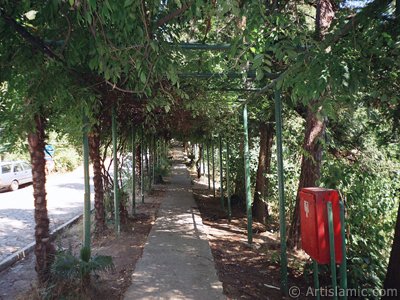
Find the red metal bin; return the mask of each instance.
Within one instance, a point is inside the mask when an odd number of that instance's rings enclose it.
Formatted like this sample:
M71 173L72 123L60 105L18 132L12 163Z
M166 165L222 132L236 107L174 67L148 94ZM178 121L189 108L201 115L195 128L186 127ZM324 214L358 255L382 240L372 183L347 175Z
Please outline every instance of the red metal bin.
M313 187L308 188L303 188L300 192L300 211L301 231L302 247L308 255L320 264L330 264L329 234L328 223L327 202L332 202L333 221L335 248L335 255L336 263L340 264L343 256L341 245L342 244L340 214L339 195L336 190Z

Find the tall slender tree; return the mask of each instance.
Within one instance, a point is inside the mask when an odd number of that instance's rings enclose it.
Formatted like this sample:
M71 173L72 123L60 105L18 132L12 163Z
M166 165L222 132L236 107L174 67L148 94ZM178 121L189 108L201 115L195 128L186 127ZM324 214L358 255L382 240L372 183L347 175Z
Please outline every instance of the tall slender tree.
M46 184L45 160L44 156L45 144L45 118L38 114L34 118L34 126L32 131L28 135L28 141L32 167L34 204L35 232L35 243L36 266L35 268L38 274L39 282L43 284L50 278L50 267L55 255L55 248L50 239L49 222L47 207L46 190L45 184Z
M320 139L324 135L326 127L326 119L321 108L321 104L324 99L322 95L319 99L312 101L308 104L303 144L303 152L301 164L301 171L297 194L296 198L296 202L289 230L288 243L289 247L300 247L300 230L299 191L305 187L315 186L320 177L320 173L322 158L322 143ZM322 41L328 30L333 20L335 13L335 5L333 0L318 0L317 5L315 23L315 34L317 41Z
M102 172L100 150L100 135L99 128L96 124L89 135L89 150L90 158L92 162L93 166L93 179L95 196L94 200L95 212L95 223L96 231L99 235L106 227L105 222L104 194L103 177Z
M272 123L267 123L261 122L259 126L260 136L260 146L256 178L256 182L254 195L253 210L253 215L255 219L265 224L269 215L267 199L268 191L268 180L266 176L270 169L270 166L274 133L274 129Z

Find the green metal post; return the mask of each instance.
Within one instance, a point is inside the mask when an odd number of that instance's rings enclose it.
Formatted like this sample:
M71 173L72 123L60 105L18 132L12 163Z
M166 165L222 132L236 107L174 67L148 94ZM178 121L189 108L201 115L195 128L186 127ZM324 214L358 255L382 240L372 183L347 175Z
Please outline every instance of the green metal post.
M205 174L205 157L204 159L205 154L204 151L205 153L204 149L205 151L204 146L204 142L202 145L202 154L201 152L202 156L202 171L201 173L203 177Z
M152 152L152 146L153 140L151 137L147 144L148 146L148 150L149 156L148 161L149 167L149 171L147 175L149 176L149 191L151 191L151 187L153 179L152 178L152 167L151 169L153 162L153 156L151 152Z
M158 150L159 164L160 169L162 165L163 155L162 148L163 150L162 146L163 148L163 140L161 140L163 139L159 140L158 145Z
M226 185L227 193L228 211L228 220L231 221L232 213L231 208L231 204L230 187L230 180L229 175L230 177L229 170L229 164L230 152L229 143L227 140L226 155Z
M151 140L152 139L148 140L146 144L146 148L147 166L148 167L147 170L148 186L148 190L150 193L152 185L152 181L151 174L152 176L151 169L152 158L151 153Z
M220 191L221 203L221 207L224 211L225 209L224 197L223 182L223 153L222 148L223 146L222 137L223 136L219 135L219 149L220 167Z
M116 118L115 103L112 108L112 132L113 152L114 172L113 176L114 186L114 210L115 226L115 230L118 236L120 233L119 205L118 184L118 170L117 149L117 129Z
M141 197L142 205L144 202L144 134L143 129L142 127L141 134L141 146L140 150L141 158L140 156L141 162L141 175L140 173L141 179Z
M158 143L158 156L159 160L158 164L161 169L161 162L163 158L163 149L164 141L162 138Z
M86 115L84 113L83 120L83 145L84 167L84 184L85 188L84 197L84 230L83 241L84 247L90 249L91 240L90 233L90 190L89 167L89 154L88 131L88 120Z
M212 146L211 144L212 150L212 173L213 189L213 197L215 200L216 195L215 182L215 150L213 140L212 142Z
M279 199L279 207L280 211L279 215L280 223L281 259L280 263L281 277L281 289L284 294L288 296L288 286L287 263L287 256L286 233L286 224L285 209L284 186L283 159L282 140L282 105L280 95L280 91L276 89L275 92L275 111L276 129L277 157L278 177Z
M155 167L156 153L155 155L156 151L156 143L155 136L153 137L152 148L152 161L151 159L152 163L152 179L151 181L153 185L155 181Z
M165 140L163 139L161 139L160 142L160 147L159 151L160 155L160 166L161 164L161 160L164 158L166 158L165 144Z
M132 214L133 216L136 212L136 128L134 127L132 127Z
M320 300L320 289L318 273L319 273L318 268L318 264L314 259L313 261L313 271L314 285L314 289L316 293L316 296L317 300Z
M328 223L329 238L330 256L331 273L332 279L332 286L334 295L333 296L333 300L337 300L337 285L336 268L335 247L334 236L333 219L332 204L331 202L327 202Z
M252 242L252 212L251 193L250 170L250 163L249 146L248 123L247 103L245 104L243 110L244 137L244 156L245 174L245 178L246 200L247 222L247 227L248 243L251 244Z
M342 252L342 262L340 266L340 284L341 288L343 291L347 291L347 264L346 249L346 245L345 224L345 212L343 200L339 202L340 206L340 214L341 226L341 230L342 246L341 244ZM342 293L344 294L342 298L342 299L346 300L348 298L347 297L346 293Z
M161 166L161 141L159 140L157 140L157 149L156 147L157 153L157 166L160 170Z
M159 166L159 141L157 140L155 140L155 151L154 149L155 155L155 165L157 169Z
M150 191L149 187L151 183L150 178L150 157L149 152L150 144L146 137L146 141L144 145L145 160L144 161L146 165L146 171L147 185L145 188L148 192Z
M210 163L209 148L209 142L207 142L207 164L208 180L208 188L210 191Z
M159 160L159 166L161 169L163 157L163 140L161 140L163 139L159 140L158 146Z
M147 155L147 151L148 143L146 138L144 136L143 145L143 166L145 167L144 170L144 176L145 180L148 180L149 178L149 158ZM143 188L146 191L148 191L148 187L150 186L146 185L144 185ZM148 182L146 183L148 184Z

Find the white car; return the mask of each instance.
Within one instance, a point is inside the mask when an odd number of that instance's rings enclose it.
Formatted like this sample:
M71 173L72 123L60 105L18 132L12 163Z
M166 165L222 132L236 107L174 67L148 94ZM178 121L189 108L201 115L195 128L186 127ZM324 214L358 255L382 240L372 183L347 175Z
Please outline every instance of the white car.
M13 191L17 190L21 184L29 183L33 181L32 176L32 171L31 166L29 163L22 161L10 161L6 162L0 162L0 189L9 189Z

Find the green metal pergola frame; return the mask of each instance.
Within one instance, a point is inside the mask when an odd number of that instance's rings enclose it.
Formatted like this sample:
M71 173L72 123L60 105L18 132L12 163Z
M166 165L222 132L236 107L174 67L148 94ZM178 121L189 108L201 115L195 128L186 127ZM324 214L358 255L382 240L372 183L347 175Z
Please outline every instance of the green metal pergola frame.
M280 95L280 91L275 87L276 81L281 74L267 73L263 77L273 79L271 83L260 89L232 89L230 90L241 91L254 92L253 99L271 89L275 89L275 109L276 131L277 153L278 176L279 196L279 209L281 249L281 290L286 296L288 292L287 260L286 233L286 218L285 209L284 186L283 158L282 149L282 105ZM84 245L90 249L90 204L89 161L89 156L87 136L87 120L84 118L83 140L85 192L84 211ZM243 105L244 132L245 140L245 159L246 187L248 230L248 242L252 244L252 228L250 178L248 159L247 105L248 99ZM117 178L118 167L117 163L116 142L117 131L115 105L113 105L112 112L112 132L113 148L114 170L114 199L115 229L117 234L120 234L119 203ZM230 72L226 73L219 73L199 72L197 73L183 73L179 74L179 78L191 78L193 77L205 79L215 78L222 79L255 79L255 72L239 73ZM175 45L178 49L187 50L200 50L225 51L230 49L230 44L210 44L188 43L181 43ZM144 203L144 159L143 155L144 145L144 136L142 127L141 134L141 195L142 203ZM213 173L213 180L215 176L214 151L214 143L212 143ZM209 143L207 143L207 153L208 173L209 175ZM228 217L230 220L230 197L228 193ZM210 189L210 176L208 176L208 185ZM229 160L229 147L227 150L227 157ZM228 180L227 187L229 194L229 182ZM215 198L215 182L213 188ZM222 161L222 152L219 153ZM220 151L223 147L220 143ZM222 163L220 167L222 174Z

